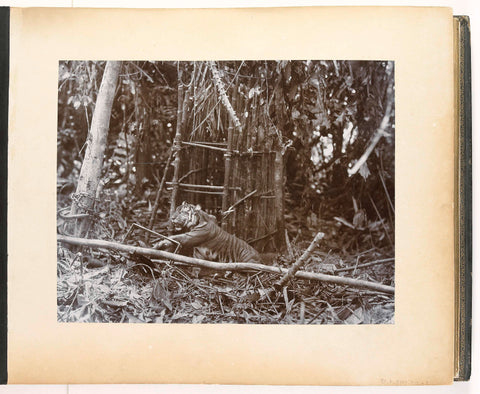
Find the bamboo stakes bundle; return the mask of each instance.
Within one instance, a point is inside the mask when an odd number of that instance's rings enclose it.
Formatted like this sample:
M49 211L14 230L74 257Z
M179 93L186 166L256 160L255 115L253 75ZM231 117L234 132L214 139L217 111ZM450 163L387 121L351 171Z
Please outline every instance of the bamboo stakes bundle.
M174 172L172 181L166 183L172 192L171 211L182 201L200 204L204 210L222 220L225 229L248 241L258 240L251 244L261 252L274 250L282 246L280 233L284 235L284 230L279 230L283 222L283 156L281 150L281 137L273 131L273 126L264 104L265 100L256 81L261 77L258 71L250 78L228 80L219 70L214 62L207 65L195 65L191 81L187 88L179 83L177 118L177 127L174 142ZM279 111L282 105L281 86L276 86L266 98L270 101L274 98L275 110ZM221 214L233 206L226 216ZM272 134L278 140L272 144Z

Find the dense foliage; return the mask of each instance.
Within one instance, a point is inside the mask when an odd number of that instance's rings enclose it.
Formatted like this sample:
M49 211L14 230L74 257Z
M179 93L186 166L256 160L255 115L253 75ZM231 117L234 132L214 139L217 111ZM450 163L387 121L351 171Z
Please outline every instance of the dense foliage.
M219 62L219 68L232 97L234 87L238 90L237 94L247 97L246 108L235 108L240 119L246 126L258 130L271 124L282 133L283 141L287 147L286 158L287 179L285 185L294 200L324 217L345 214L346 209L353 210L352 197L367 211L373 220L376 215L371 199L384 219L388 217L388 202L385 196L385 190L391 198L394 194L394 116L390 117L386 134L358 175L349 178L347 171L365 150L380 124L385 112L388 84L393 82L392 64L387 62L293 61L259 61L255 62ZM203 63L141 62L125 62L113 110L105 170L106 186L124 184L128 193L135 191L138 198L146 184L154 187L164 165L169 148L172 142L177 120L177 67L183 67L183 84L193 83L192 77L200 79L192 93L192 109L184 126L198 132L227 134L218 118L221 109L207 69ZM60 64L59 82L58 141L58 164L59 176L65 178L81 163L83 150L104 66L104 62L65 62Z

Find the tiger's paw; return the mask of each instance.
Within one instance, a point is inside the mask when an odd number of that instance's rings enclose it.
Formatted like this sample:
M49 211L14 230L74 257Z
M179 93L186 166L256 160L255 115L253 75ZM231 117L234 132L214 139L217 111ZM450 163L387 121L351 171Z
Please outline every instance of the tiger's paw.
M159 250L164 250L172 247L173 245L173 243L168 240L162 240L153 245L153 248Z

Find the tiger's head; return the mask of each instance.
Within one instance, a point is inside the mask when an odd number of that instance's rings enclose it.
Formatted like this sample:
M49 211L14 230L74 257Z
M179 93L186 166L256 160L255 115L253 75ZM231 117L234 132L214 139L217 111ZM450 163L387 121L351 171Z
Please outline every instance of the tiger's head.
M190 230L202 222L211 220L215 221L215 217L208 214L202 210L200 205L196 205L190 204L184 201L181 205L178 206L173 214L170 219L176 231L186 230L184 229Z

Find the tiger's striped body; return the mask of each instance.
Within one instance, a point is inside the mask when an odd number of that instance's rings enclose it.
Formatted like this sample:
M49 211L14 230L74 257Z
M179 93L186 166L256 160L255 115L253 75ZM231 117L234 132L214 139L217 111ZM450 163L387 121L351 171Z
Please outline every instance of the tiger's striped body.
M198 250L195 255L204 258L208 254L216 260L222 262L262 262L258 252L244 241L233 235L226 232L217 225L214 217L202 211L198 205L196 206L184 202L183 204L178 207L170 219L176 228L180 228L188 230L188 232L170 237L173 240L178 242L185 247L194 247ZM162 241L157 247L167 246L168 241Z

